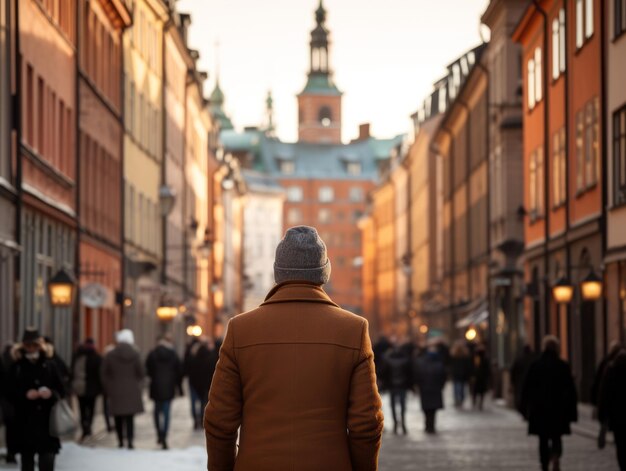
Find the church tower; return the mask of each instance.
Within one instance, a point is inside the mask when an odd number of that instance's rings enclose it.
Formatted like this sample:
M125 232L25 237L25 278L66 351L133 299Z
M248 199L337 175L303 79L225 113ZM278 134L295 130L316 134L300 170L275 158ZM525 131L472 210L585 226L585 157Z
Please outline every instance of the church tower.
M310 50L310 66L307 83L304 89L298 96L299 142L341 144L341 102L342 94L333 82L329 56L329 32L325 25L326 17L326 12L321 1L315 13L316 27L311 33Z

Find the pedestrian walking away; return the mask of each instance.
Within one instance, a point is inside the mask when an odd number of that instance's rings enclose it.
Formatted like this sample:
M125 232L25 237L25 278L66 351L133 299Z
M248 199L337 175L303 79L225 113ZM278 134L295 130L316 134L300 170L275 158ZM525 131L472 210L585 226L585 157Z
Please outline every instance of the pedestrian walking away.
M391 348L384 354L384 361L386 365L386 372L387 376L385 383L389 385L392 411L392 415L394 423L393 433L397 435L399 425L401 425L403 434L407 434L407 430L405 418L406 412L406 402L407 392L411 386L411 358L408 349L393 342ZM397 411L398 405L400 409L400 420L398 420Z
M296 469L300 471L374 471L378 469L378 457L383 427L382 404L377 390L372 348L366 319L339 308L322 288L330 279L331 267L325 245L314 228L299 225L289 229L277 247L274 268L275 285L259 308L234 317L229 322L213 381L204 420L209 471L284 471ZM237 437L240 426L238 449Z
M13 362L13 359L11 354L14 344L10 342L4 348L0 361L3 375L0 381L0 404L2 416L4 424L6 453L4 459L7 464L16 464L17 446L17 438L15 412L15 407L10 396L11 389L9 387L9 376Z
M16 441L16 450L20 457L22 471L35 471L35 456L37 455L39 471L54 471L55 458L61 447L59 439L49 434L50 416L53 405L66 393L61 375L53 358L54 353L50 344L46 344L36 328L26 328L21 341L12 350L13 361L8 378L9 397L15 407Z
M79 346L73 358L71 370L72 380L71 382L72 390L77 396L79 403L80 416L82 432L81 441L92 434L92 425L94 417L95 405L97 397L101 394L102 390L100 375L100 370L102 361L102 357L97 353L93 339L87 338L83 344Z
M134 344L134 336L132 331L128 329L123 329L116 334L117 345L105 355L102 363L101 376L103 386L108 398L110 412L114 419L119 448L124 447L124 437L129 449L133 449L134 427L134 415L144 412L142 393L144 372L139 353Z
M436 411L444 408L443 395L443 390L446 380L446 373L445 366L437 345L434 341L431 341L427 347L426 353L416 358L414 365L414 382L419 391L420 401L422 410L425 416L425 432L429 434L436 434Z
M173 345L171 334L164 334L159 340L157 345L149 354L146 360L146 371L150 381L150 397L154 402L154 423L157 436L157 443L161 445L162 449L167 449L167 435L169 427L171 402L178 391L182 396L182 365Z
M471 381L472 401L473 407L482 410L484 405L484 397L489 388L489 384L491 368L489 360L487 356L485 345L481 344L476 347L473 359Z
M560 467L560 459L563 451L562 442L562 436L571 434L570 423L577 421L577 394L569 364L559 358L560 344L559 340L553 336L546 336L543 341L543 352L539 359L530 366L523 386L521 402L521 408L528 423L528 434L539 436L539 451L542 470L547 471L552 462L552 469L558 471Z
M192 344L186 361L185 372L189 379L190 392L191 396L192 417L194 418L194 429L202 429L202 419L206 405L208 401L208 396L217 362L218 354L217 349L213 346L211 341L206 337L201 337Z
M465 395L468 383L470 379L472 370L472 360L465 340L457 340L454 343L450 353L450 373L453 384L454 400L455 407L461 408L465 400Z
M516 358L510 369L511 386L514 398L514 404L517 411L523 414L521 406L521 401L522 391L526 375L530 366L536 359L533 351L529 344L525 344L521 352Z
M600 387L604 377L607 368L611 363L623 349L622 344L618 341L613 341L610 345L608 353L603 358L597 367L591 389L591 402L596 408L598 407L600 392Z
M626 471L626 350L622 349L614 356L612 361L606 367L606 372L600 387L599 392L598 416L601 423L606 424L607 428L613 432L617 455L618 463L621 471Z

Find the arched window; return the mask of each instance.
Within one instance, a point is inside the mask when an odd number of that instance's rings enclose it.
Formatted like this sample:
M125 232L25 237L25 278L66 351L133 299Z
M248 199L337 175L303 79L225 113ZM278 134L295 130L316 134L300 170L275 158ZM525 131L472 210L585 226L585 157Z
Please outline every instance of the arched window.
M319 110L318 121L325 127L329 127L332 122L332 114L330 109L328 106L324 106Z

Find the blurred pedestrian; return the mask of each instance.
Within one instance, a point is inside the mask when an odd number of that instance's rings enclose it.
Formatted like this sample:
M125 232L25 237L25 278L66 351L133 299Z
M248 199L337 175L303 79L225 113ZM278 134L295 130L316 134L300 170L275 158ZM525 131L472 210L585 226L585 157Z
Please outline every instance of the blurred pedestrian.
M475 350L472 363L471 386L473 407L483 411L484 401L484 397L489 388L489 384L491 368L484 344L479 344Z
M186 369L186 372L189 378L190 389L192 390L196 397L198 407L193 406L194 422L194 428L201 429L204 410L208 401L208 396L217 362L218 352L208 337L201 337L194 344L190 351Z
M171 335L165 334L159 338L158 344L149 354L146 361L146 372L150 379L150 397L154 402L154 423L157 434L157 441L163 449L167 449L167 434L169 430L171 402L175 396L177 391L182 395L182 365L174 348Z
M197 430L201 428L201 404L199 395L192 386L192 383L190 375L192 357L197 350L199 342L198 337L192 337L185 350L183 360L183 374L188 380L188 385L191 415L193 422L193 429Z
M526 344L516 358L511 367L510 372L511 385L514 397L514 403L516 410L523 414L521 407L521 399L523 386L526 375L530 366L536 359L533 351L530 345Z
M13 361L9 375L9 395L15 407L17 443L17 451L21 457L21 471L35 471L35 455L38 455L38 467L40 471L50 471L54 469L55 458L61 447L59 439L50 435L49 430L52 406L66 393L56 362L52 360L53 354L51 345L46 344L36 328L26 328L23 334L22 342L15 345L12 351Z
M10 374L13 361L11 353L14 343L8 343L3 350L0 362L2 363L3 377L0 381L0 405L4 423L5 433L5 438L6 454L4 458L7 464L16 464L17 444L17 437L15 413L15 407L10 396L11 389L9 387Z
M394 423L393 433L397 435L399 423L401 425L403 434L407 434L405 418L407 392L411 385L411 357L408 349L403 346L395 344L385 353L384 357L387 377L385 382L389 385L390 392L392 415ZM397 411L398 405L400 409L400 420L398 420Z
M562 454L562 436L571 434L570 423L577 421L577 394L569 364L564 361L559 357L560 343L556 337L548 335L543 339L543 353L529 368L522 391L521 408L528 423L528 434L539 436L539 451L542 470L547 471L551 462L554 470L560 470L560 458Z
M375 368L377 379L377 385L380 393L386 392L389 388L387 381L388 376L387 365L384 358L386 352L393 346L386 336L382 335L373 346Z
M71 391L71 373L69 368L66 363L58 354L54 345L52 338L49 336L44 336L43 339L45 344L49 346L52 353L52 360L56 365L59 373L62 379L65 390L69 392Z
M455 408L462 408L465 398L466 388L472 372L472 359L465 341L461 340L456 340L453 345L450 354L450 371L453 384Z
M298 226L289 229L277 247L274 268L275 285L260 307L230 319L214 377L204 421L208 454L208 470L236 470L243 471L297 469L301 470L376 471L383 426L382 404L377 391L373 354L366 320L342 309L331 300L322 287L330 278L330 265L325 246L314 227ZM237 452L238 429L240 438Z
M78 398L79 404L82 433L81 441L92 434L92 425L94 417L96 399L102 392L100 373L102 358L97 352L95 348L95 341L91 338L87 338L78 348L72 360L72 382L71 380L72 389Z
M443 390L446 380L446 373L445 366L437 345L432 342L427 347L426 353L415 360L414 369L414 383L418 387L419 391L421 406L423 412L425 416L425 432L429 434L436 434L436 411L444 408L443 397Z
M618 463L621 471L626 471L626 350L620 349L609 364L605 367L605 372L602 383L599 389L598 417L602 424L606 424L609 430L613 432L617 455Z
M134 344L134 333L128 329L123 329L116 334L117 345L105 355L102 363L101 376L102 383L108 398L110 412L114 419L119 448L124 448L124 438L126 438L128 448L133 450L134 428L134 415L143 412L142 391L144 372L139 353Z
M618 341L612 341L609 347L608 353L603 357L596 370L591 389L591 403L597 408L599 403L600 387L606 370L608 366L617 356L623 350L622 344Z

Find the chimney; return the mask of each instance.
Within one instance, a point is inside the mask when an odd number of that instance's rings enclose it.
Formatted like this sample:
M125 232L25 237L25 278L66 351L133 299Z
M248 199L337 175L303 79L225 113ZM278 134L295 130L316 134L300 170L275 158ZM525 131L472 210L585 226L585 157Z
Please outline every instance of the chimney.
M370 132L370 123L359 124L359 135L357 140L359 141L363 141L368 139L371 137Z

